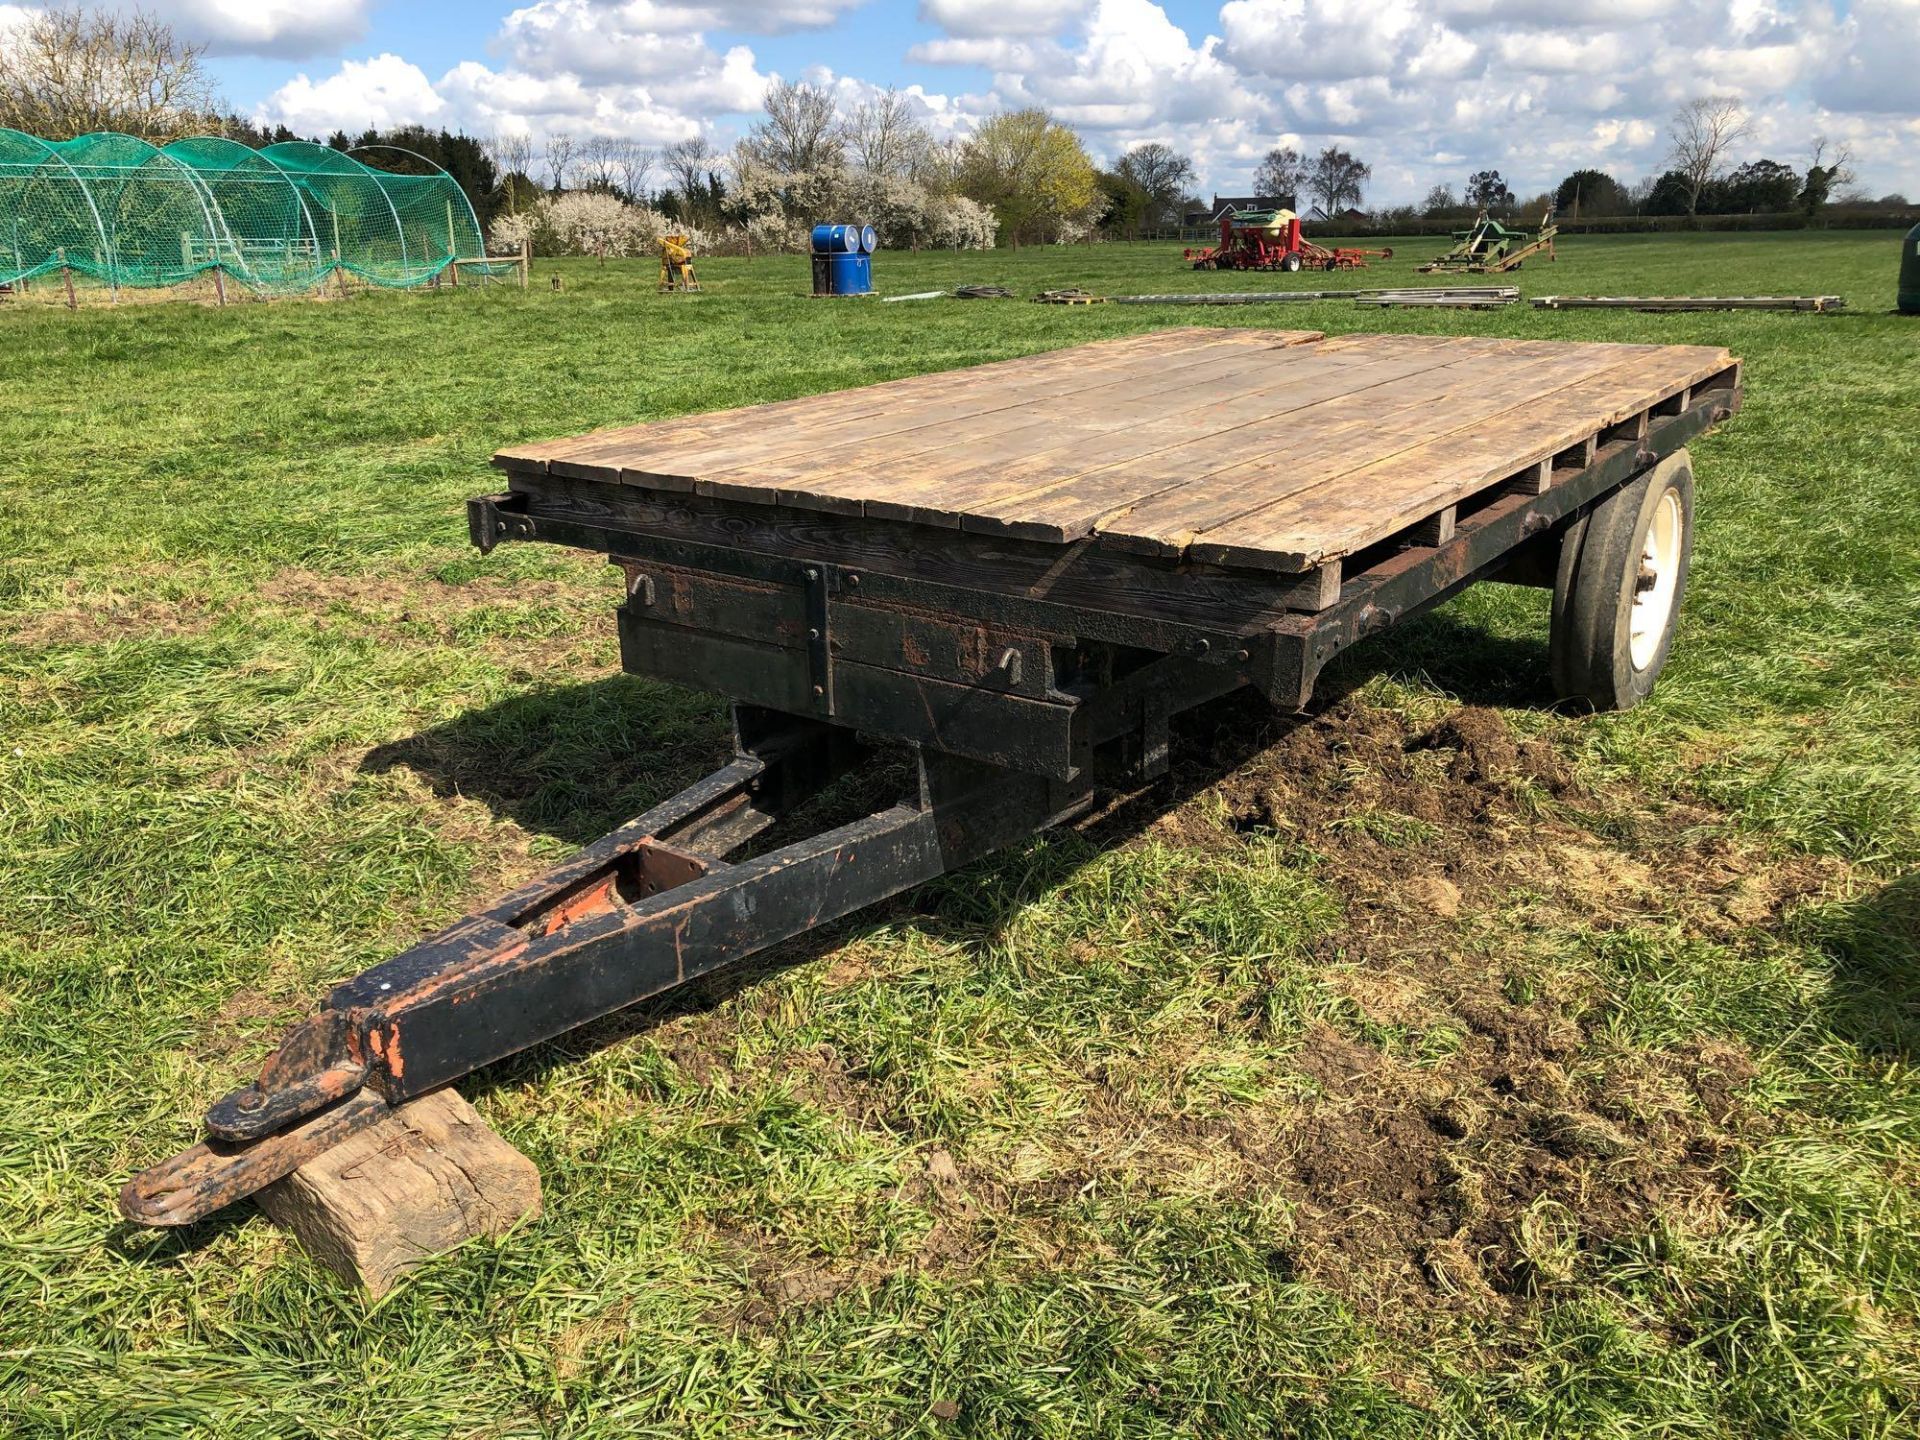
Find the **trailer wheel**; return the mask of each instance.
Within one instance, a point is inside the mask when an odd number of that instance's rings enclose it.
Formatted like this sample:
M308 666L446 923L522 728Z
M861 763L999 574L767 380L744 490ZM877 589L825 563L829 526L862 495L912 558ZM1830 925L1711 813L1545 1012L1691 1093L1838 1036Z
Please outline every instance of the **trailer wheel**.
M1296 252L1287 254L1280 262L1280 269L1288 273L1298 273L1302 267L1302 260L1300 255Z
M1686 450L1669 456L1571 524L1562 539L1553 598L1550 660L1555 687L1562 699L1583 700L1602 711L1629 710L1647 697L1666 662L1687 578L1692 546L1693 475Z

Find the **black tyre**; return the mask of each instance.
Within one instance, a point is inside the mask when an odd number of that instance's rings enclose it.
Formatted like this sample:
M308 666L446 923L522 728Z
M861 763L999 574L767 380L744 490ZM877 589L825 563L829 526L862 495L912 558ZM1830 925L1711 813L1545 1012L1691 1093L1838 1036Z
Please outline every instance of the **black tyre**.
M1302 259L1298 253L1289 253L1281 260L1281 270L1290 273L1298 273L1302 267Z
M1630 709L1648 696L1666 662L1686 584L1692 546L1693 477L1688 453L1683 449L1658 463L1573 523L1562 538L1553 602L1550 657L1554 685L1562 699L1583 701L1604 712Z

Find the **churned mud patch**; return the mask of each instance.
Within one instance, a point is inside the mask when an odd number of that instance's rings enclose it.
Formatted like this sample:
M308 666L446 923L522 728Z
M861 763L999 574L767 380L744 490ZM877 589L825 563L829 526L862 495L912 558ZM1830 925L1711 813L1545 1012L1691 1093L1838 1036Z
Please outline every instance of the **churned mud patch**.
M1166 841L1218 845L1223 833L1285 838L1311 855L1314 877L1341 896L1346 920L1322 946L1326 980L1351 1006L1351 1024L1313 1027L1290 1062L1306 1094L1292 1114L1277 1115L1268 1154L1241 1143L1246 1183L1271 1188L1293 1203L1294 1234L1283 1261L1396 1329L1421 1326L1435 1309L1498 1312L1570 1279L1585 1257L1660 1223L1711 1229L1724 1215L1726 1156L1762 1123L1742 1098L1755 1066L1741 1046L1703 1034L1662 1050L1615 1044L1605 1030L1612 1000L1599 976L1576 963L1533 965L1538 936L1655 925L1726 943L1835 883L1839 862L1769 855L1708 810L1661 801L1622 783L1588 790L1550 742L1516 736L1498 711L1464 706L1429 727L1352 698L1292 726L1148 829Z

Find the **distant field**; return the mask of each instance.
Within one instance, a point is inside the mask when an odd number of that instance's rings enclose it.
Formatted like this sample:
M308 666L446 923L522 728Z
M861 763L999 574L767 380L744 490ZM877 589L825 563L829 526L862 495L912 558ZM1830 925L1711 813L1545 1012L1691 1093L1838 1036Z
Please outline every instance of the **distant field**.
M1378 311L1337 303L1211 310L809 300L804 257L701 261L703 296L657 297L651 262L535 264L534 287L270 305L0 306L0 1435L1115 1435L1900 1437L1920 1424L1920 320L1894 318L1895 234L1576 238L1514 278L1530 293L1842 293L1844 316ZM1623 718L1558 715L1544 686L1545 595L1487 586L1345 659L1304 721L1232 707L1185 727L1176 779L1083 832L1037 840L675 1003L645 1007L490 1070L462 1089L543 1172L547 1214L516 1236L432 1263L370 1313L246 1206L180 1235L123 1228L112 1198L129 1171L191 1142L199 1116L322 991L710 769L727 744L720 704L618 674L609 568L541 546L471 552L462 508L503 443L870 382L1178 323L1726 344L1747 360L1747 409L1696 447L1701 533L1675 657L1652 703ZM1438 243L1406 242L1393 261L1348 276L1195 274L1169 245L878 256L886 293L980 282L1118 292L1407 284Z

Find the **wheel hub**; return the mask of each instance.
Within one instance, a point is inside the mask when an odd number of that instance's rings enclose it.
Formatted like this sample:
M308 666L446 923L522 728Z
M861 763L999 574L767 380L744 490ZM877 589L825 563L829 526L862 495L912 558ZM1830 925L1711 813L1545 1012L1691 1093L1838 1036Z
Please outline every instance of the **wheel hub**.
M1630 659L1635 670L1643 670L1653 662L1670 623L1678 590L1685 520L1678 493L1670 488L1662 495L1646 534L1636 582L1630 624Z

